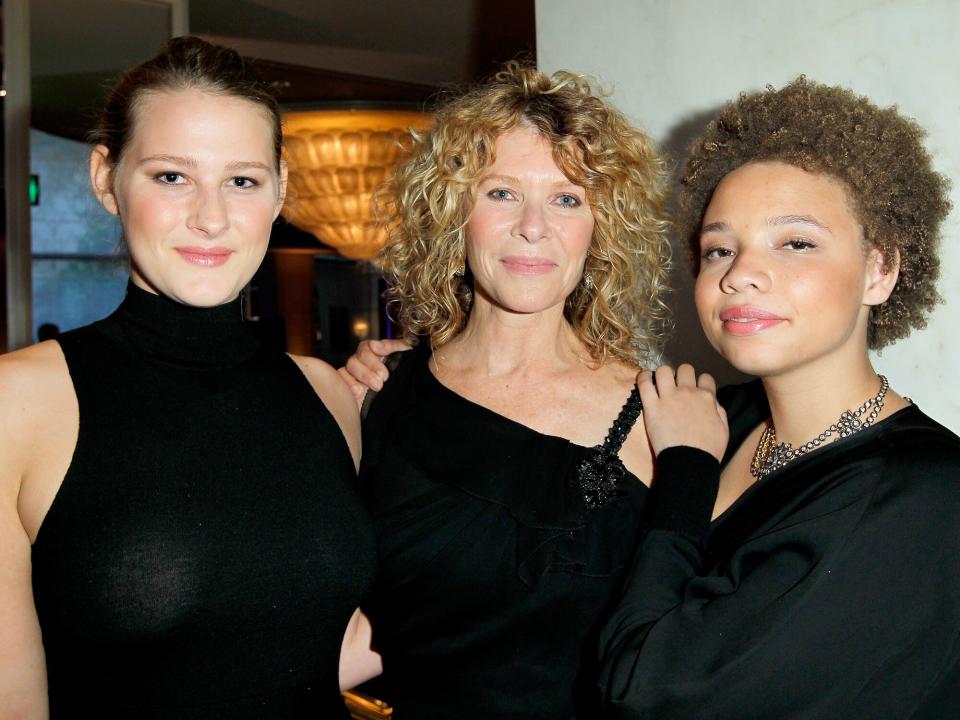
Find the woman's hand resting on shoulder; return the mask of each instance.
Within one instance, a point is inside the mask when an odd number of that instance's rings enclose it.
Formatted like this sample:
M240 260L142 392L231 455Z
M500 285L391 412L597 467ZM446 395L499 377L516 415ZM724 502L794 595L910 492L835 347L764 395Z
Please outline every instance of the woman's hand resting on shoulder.
M380 391L389 377L389 371L385 365L386 358L393 353L410 350L411 346L403 340L391 339L365 340L359 343L357 350L347 361L344 367L337 369L341 376L350 388L355 398L361 400L368 390Z
M719 461L723 456L728 442L728 430L726 413L716 400L716 383L711 375L705 373L698 376L690 364L681 364L675 372L671 366L661 366L654 372L645 369L638 374L637 383L645 417L645 427L655 456L668 447L685 446L697 448L706 451Z

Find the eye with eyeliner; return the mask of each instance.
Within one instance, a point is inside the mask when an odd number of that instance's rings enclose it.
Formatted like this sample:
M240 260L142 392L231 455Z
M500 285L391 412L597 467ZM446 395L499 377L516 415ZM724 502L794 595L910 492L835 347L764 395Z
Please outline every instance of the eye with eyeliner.
M582 199L571 193L561 193L555 200L556 203L562 207L572 209L579 208L582 204Z
M497 202L501 202L514 199L514 194L508 189L500 187L495 187L486 193L487 197Z
M800 237L792 237L783 242L782 247L789 250L797 252L807 252L816 248L817 246L815 243L806 238Z
M260 185L258 181L252 178L243 176L238 176L230 179L231 187L238 189L251 189Z
M153 179L159 183L165 185L179 185L185 183L185 178L180 172L165 171L153 174Z
M701 259L707 261L724 259L731 257L736 253L729 247L718 245L705 247L701 253Z

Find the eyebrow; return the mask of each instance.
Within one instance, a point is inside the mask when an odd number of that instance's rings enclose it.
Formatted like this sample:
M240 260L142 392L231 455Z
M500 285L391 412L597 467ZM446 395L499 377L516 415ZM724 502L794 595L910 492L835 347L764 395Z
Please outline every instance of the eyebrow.
M197 163L194 159L183 156L179 156L164 154L158 154L141 158L137 164L140 165L150 162L160 162L183 165L191 167L196 167Z
M232 170L245 169L261 169L269 172L273 169L270 165L257 161L234 161L227 164L225 167Z
M830 231L828 227L813 217L808 215L785 215L767 219L767 225L773 227L778 226L799 224L815 227L829 233ZM701 236L711 232L726 232L730 230L730 226L726 223L721 221L707 224L702 227L700 232Z
M138 165L145 164L151 162L161 162L184 166L193 168L197 167L197 161L193 158L189 157L163 154L158 154L142 158L138 161ZM254 169L261 169L268 172L272 170L271 166L258 161L239 160L230 162L225 165L225 169L233 170Z
M482 183L490 181L505 181L509 183L519 183L519 177L497 174L487 175L481 177L478 182ZM581 186L565 178L562 180L558 180L551 185L554 187L565 187L580 188Z
M767 221L768 226L775 226L799 224L815 227L829 233L829 228L812 216L806 215L787 215L770 218Z
M703 235L712 232L724 232L729 230L729 225L724 222L714 222L703 226L701 229L700 234Z

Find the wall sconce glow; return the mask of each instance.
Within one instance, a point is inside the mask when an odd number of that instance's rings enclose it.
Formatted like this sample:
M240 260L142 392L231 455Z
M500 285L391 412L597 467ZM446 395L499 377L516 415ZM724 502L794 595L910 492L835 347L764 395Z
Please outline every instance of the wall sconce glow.
M335 248L345 257L363 259L374 258L386 239L386 228L373 218L373 195L375 190L389 175L393 167L405 153L402 142L411 129L423 130L430 126L432 119L430 114L408 111L364 110L321 110L284 113L284 135L289 173L288 195L282 214L289 222L313 234L322 242Z
M6 97L7 93L8 92L4 89L0 89L0 97Z
M353 334L359 339L366 338L369 334L369 323L363 319L356 319L353 324Z

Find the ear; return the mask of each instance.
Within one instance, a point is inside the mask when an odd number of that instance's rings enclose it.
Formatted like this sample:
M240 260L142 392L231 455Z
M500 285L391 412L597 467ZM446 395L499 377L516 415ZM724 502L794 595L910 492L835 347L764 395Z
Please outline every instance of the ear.
M285 157L281 157L279 171L279 190L274 217L274 221L278 217L283 206L287 194L288 180L288 165Z
M119 215L119 207L113 189L112 182L113 168L108 158L109 152L105 145L96 145L91 152L89 164L90 179L95 194L100 202L107 211L115 215Z
M874 247L867 253L866 278L864 297L864 305L876 306L881 304L887 300L894 289L899 276L900 257L898 249L893 249L893 257L887 268L887 256L878 248Z

